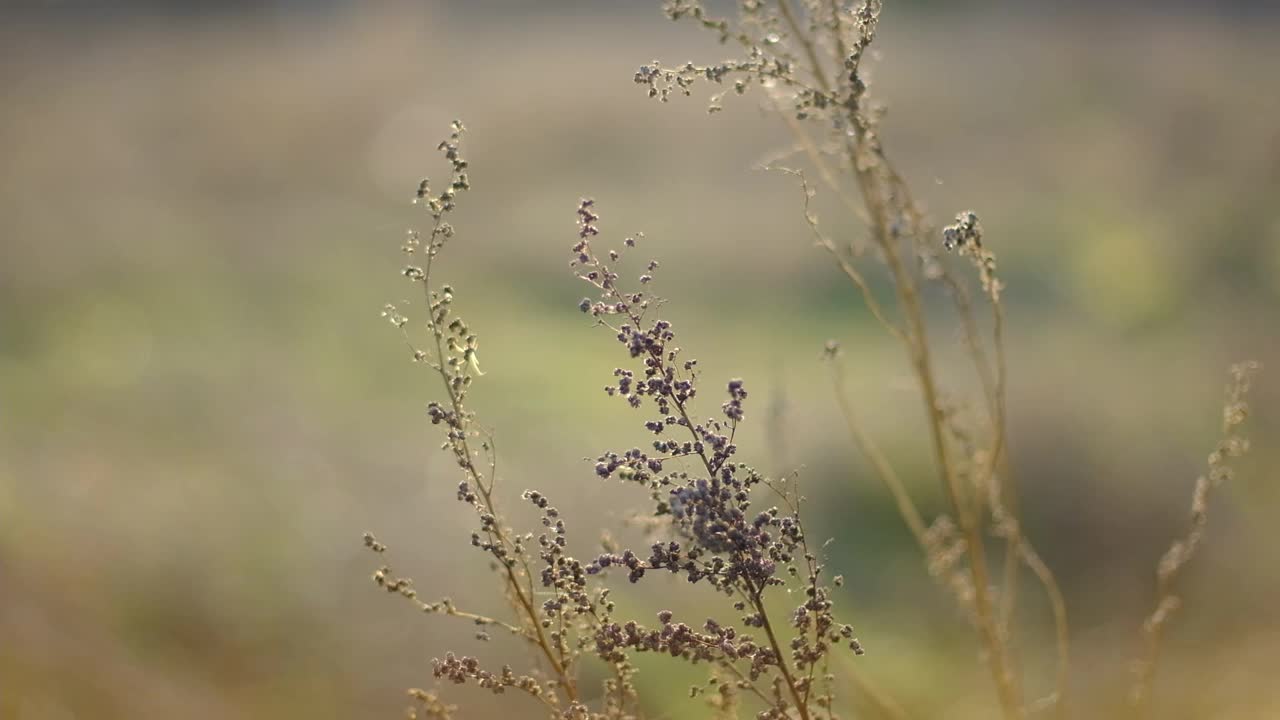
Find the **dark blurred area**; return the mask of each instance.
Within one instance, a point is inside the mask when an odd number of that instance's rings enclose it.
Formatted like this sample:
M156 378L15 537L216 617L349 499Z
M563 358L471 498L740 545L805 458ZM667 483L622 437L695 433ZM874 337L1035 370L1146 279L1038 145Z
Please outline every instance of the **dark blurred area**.
M828 338L843 343L854 403L930 511L942 509L908 365L809 236L796 183L755 167L791 142L784 126L749 95L708 116L704 91L661 106L631 81L640 63L720 60L728 51L692 27L663 20L657 3L8 2L0 15L0 719L397 717L409 686L431 687L430 659L450 648L521 666L524 655L501 641L477 647L470 626L417 612L367 579L381 560L361 548L361 532L373 529L423 595L499 613L484 560L468 546L472 519L453 502L457 479L422 411L435 390L378 311L410 293L399 273L403 231L425 221L408 203L420 178L445 172L434 148L456 116L466 121L474 190L462 198L443 271L480 342L485 375L472 397L483 424L495 428L512 507L522 488L539 487L560 505L583 554L605 528L627 538L626 517L646 500L632 488L598 481L582 458L645 441L641 419L598 391L626 358L574 308L583 291L566 267L578 197L596 197L606 238L645 231L643 251L663 262L656 290L707 380L745 376L753 389L741 454L771 474L799 470L834 569L849 580L838 598L869 650L863 673L899 694L919 717L981 717L990 692L968 627L927 573L891 502L847 440L820 356ZM1183 580L1184 601L1157 685L1160 718L1280 718L1280 694L1269 674L1280 651L1280 545L1277 540L1280 392L1280 92L1280 17L1269 3L944 3L886 3L871 90L889 106L885 139L935 219L978 210L1008 286L1011 442L1029 532L1068 589L1081 717L1119 717L1160 553L1185 526L1191 488L1217 438L1227 365L1243 358L1263 361L1248 432L1254 447L1210 510L1208 543ZM700 717L685 678L658 662L640 673L655 717ZM1020 645L1040 688L1052 674L1048 612L1028 580ZM974 392L953 321L937 303L934 338L956 398ZM639 615L665 604L713 601L678 582L618 591ZM475 717L532 710L519 701L446 688ZM833 233L862 232L832 206L819 208Z

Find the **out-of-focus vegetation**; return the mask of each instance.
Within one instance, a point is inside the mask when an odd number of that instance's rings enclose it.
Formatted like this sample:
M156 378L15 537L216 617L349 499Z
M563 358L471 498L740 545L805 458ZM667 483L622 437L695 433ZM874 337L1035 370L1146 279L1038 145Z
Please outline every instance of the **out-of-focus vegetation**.
M469 518L457 517L448 462L424 430L424 382L377 311L404 291L396 248L411 217L404 192L433 167L437 131L456 115L467 118L476 187L453 220L466 234L450 251L449 279L467 289L468 320L483 331L485 376L470 401L496 430L510 491L536 484L573 509L619 526L628 489L599 482L581 458L634 437L633 423L599 392L616 362L574 307L581 293L563 267L578 195L599 197L615 233L643 230L665 269L658 288L707 374L746 376L778 420L747 424L753 461L773 473L799 468L844 587L841 598L870 653L862 667L924 715L963 716L988 698L964 623L931 585L889 502L848 444L819 359L824 340L841 340L866 424L925 494L935 487L924 454L919 404L900 358L808 236L794 183L751 168L789 138L774 118L745 109L709 117L699 99L657 109L629 79L650 58L714 60L696 30L668 25L646 4L500 12L457 4L175 17L118 16L93 23L27 13L0 26L0 718L392 716L404 705L403 687L428 684L430 656L472 632L378 596L359 534L375 526L424 593L457 595L484 609L489 578L438 549L468 550ZM1008 287L1012 459L1023 481L1028 530L1059 575L1074 609L1077 683L1093 713L1117 708L1152 595L1152 566L1183 523L1188 495L1218 428L1223 367L1243 356L1280 369L1280 102L1274 17L1129 12L1111 16L903 11L888 7L875 85L890 108L888 142L935 216L978 207ZM1183 582L1188 607L1172 632L1157 689L1160 717L1269 717L1280 712L1269 660L1280 653L1280 552L1276 541L1279 386L1264 374L1254 396L1254 450L1213 511L1208 545ZM672 690L657 714L681 715L685 681L654 670L640 682ZM642 592L624 600L642 608L659 600Z

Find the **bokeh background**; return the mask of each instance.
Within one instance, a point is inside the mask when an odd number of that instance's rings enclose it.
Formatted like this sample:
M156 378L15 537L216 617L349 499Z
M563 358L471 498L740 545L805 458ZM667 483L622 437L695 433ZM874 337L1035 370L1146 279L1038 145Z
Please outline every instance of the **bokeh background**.
M565 265L579 196L597 197L606 238L645 231L644 253L664 263L656 288L708 380L743 375L752 391L742 454L771 473L799 470L833 569L849 579L838 598L870 652L860 667L921 717L983 717L991 694L968 628L930 580L886 497L847 441L820 357L826 339L839 339L863 419L931 508L939 508L917 399L905 364L807 234L794 181L753 168L788 141L785 128L748 96L709 116L703 94L660 106L630 80L644 61L720 60L725 51L692 26L670 24L647 2L4 3L0 29L0 719L398 717L410 686L430 686L430 658L450 648L520 665L521 653L500 643L477 647L466 625L418 614L368 581L380 559L361 548L361 532L374 529L423 594L500 611L486 563L468 545L471 518L453 500L454 477L422 412L434 389L378 312L409 295L397 249L406 228L423 223L408 202L420 177L445 172L433 148L455 116L467 121L474 190L463 199L443 271L483 344L475 408L497 433L507 492L538 486L564 510L582 553L645 499L631 487L598 481L582 458L643 441L639 418L599 391L623 356L573 308L583 292ZM1184 525L1190 487L1216 437L1226 365L1248 357L1270 364L1255 392L1254 451L1214 504L1208 545L1184 579L1187 608L1174 627L1158 685L1160 718L1280 718L1274 667L1280 656L1280 447L1280 92L1280 17L1260 3L1113 4L887 3L874 74L891 148L935 217L978 209L1008 284L1012 453L1033 538L1069 588L1080 716L1101 716L1119 709L1160 552ZM660 662L641 673L654 717L696 717L682 677ZM1050 676L1044 605L1028 590L1021 643L1037 688ZM709 597L665 577L622 596L641 615L673 602L695 609ZM533 709L450 688L472 718ZM937 343L956 357L957 339L941 314ZM833 214L822 221L845 237L859 227ZM971 384L958 360L948 370L953 389Z

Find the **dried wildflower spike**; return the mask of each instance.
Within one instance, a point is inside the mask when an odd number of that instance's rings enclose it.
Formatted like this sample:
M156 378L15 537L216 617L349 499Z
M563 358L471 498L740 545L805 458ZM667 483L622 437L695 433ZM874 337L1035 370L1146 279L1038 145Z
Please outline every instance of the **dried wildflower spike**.
M448 185L435 193L427 181L420 182L414 201L424 205L433 223L429 235L410 231L401 249L412 255L425 248L423 266L407 265L401 274L420 285L426 307L425 346L419 347L410 333L407 320L394 305L386 305L382 315L400 330L414 357L439 376L442 398L427 404L426 415L432 425L439 426L444 438L441 447L451 455L461 475L457 488L457 499L476 515L477 528L470 534L471 545L489 557L514 616L510 623L458 609L447 597L437 602L422 602L408 579L394 576L389 566L381 566L372 577L381 588L412 600L423 612L465 618L481 628L475 631L476 640L488 640L488 626L502 627L529 644L544 663L538 674L546 673L546 683L530 675L516 675L509 667L495 673L482 669L474 658L450 656L436 662L437 676L456 682L473 682L498 694L509 688L524 692L555 708L576 706L579 697L573 661L581 647L566 634L564 607L572 607L575 613L609 613L612 607L597 610L594 599L602 596L574 583L586 575L580 564L563 555L565 529L556 510L542 503L544 525L552 531L540 537L543 559L548 562L544 579L560 593L555 602L541 603L528 570L537 564L527 547L534 536L514 533L499 515L494 491L496 462L492 439L479 429L465 399L474 377L483 375L478 358L478 337L456 313L454 288L437 282L433 273L439 253L456 232L444 217L455 209L457 196L470 188L467 161L462 157L461 137L465 130L461 122L453 122L450 135L437 146L451 166ZM452 708L438 703L429 693L415 693L425 717L447 717ZM380 553L386 550L371 534L364 536L367 547Z
M1154 609L1143 622L1142 629L1145 646L1144 653L1134 664L1136 679L1130 690L1130 700L1140 718L1149 715L1151 689L1166 629L1182 606L1182 601L1173 586L1204 541L1208 518L1209 499L1213 490L1233 476L1228 461L1247 452L1248 443L1235 432L1248 416L1247 394L1250 390L1253 374L1261 367L1256 361L1233 365L1229 370L1230 379L1226 388L1222 416L1221 437L1208 458L1208 473L1198 478L1193 488L1187 528L1182 536L1174 540L1158 562L1156 567L1157 597Z
M646 315L652 299L643 292L619 287L620 273L611 264L622 257L595 253L590 240L600 233L594 202L585 199L578 207L578 240L571 248L574 273L597 290L597 298L584 298L577 306L611 331L633 366L615 368L605 393L624 399L631 408L652 410L642 425L652 435L651 450L638 447L599 454L594 465L595 475L643 485L651 492L654 516L669 521L670 538L653 542L646 550L608 548L585 567L587 576L622 571L629 582L638 583L654 571L681 575L691 583L706 583L727 594L745 598L734 606L744 616L735 624L708 618L699 630L675 620L673 612L663 610L657 617L660 628L648 629L636 622L602 624L595 632L594 644L602 660L626 657L628 652L660 652L695 662L712 662L731 669L736 661L750 661L743 682L767 679L777 690L764 717L812 718L809 688L817 668L824 663L835 641L829 638L835 626L828 589L817 580L822 571L815 555L808 551L797 502L744 463L732 461L738 450L734 439L748 393L741 378L726 382L728 400L720 406L723 417L698 420L692 405L698 394L696 360L682 358L671 322ZM790 638L779 639L783 626L769 616L765 599L771 589L803 578L805 601L792 613ZM762 507L759 493L777 492L788 505L785 512L776 507ZM667 464L676 459L692 465L692 469L671 470ZM639 284L647 284L658 263L652 260ZM856 653L860 650L851 632L843 641ZM746 627L763 631L759 639L745 632Z

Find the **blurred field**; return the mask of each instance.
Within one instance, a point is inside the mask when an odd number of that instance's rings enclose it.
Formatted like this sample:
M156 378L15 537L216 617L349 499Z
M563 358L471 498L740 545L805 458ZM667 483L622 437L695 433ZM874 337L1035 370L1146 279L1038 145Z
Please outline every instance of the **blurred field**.
M400 234L420 220L407 202L419 178L443 172L432 149L454 116L467 121L475 190L464 197L444 270L481 342L485 379L473 397L485 423L496 427L508 491L538 486L564 509L581 548L643 500L633 489L599 482L580 458L641 441L636 418L598 391L622 356L573 309L582 292L565 268L578 196L597 197L606 234L647 233L642 251L663 261L657 289L707 378L746 376L754 390L743 454L773 473L799 468L846 586L840 598L870 652L862 667L925 717L972 717L990 696L962 619L931 585L889 502L846 442L819 357L828 337L843 342L867 424L926 496L934 486L907 368L809 238L793 182L752 168L787 138L749 96L708 117L703 95L659 107L630 81L643 61L718 60L722 50L690 27L671 25L646 4L446 4L106 18L0 13L0 719L396 717L408 686L430 685L430 657L470 643L470 630L381 596L366 577L378 561L360 547L360 532L375 529L424 594L494 609L481 562L466 555L470 519L454 509L454 479L421 412L431 389L378 311L408 292L398 273ZM1160 718L1280 718L1280 692L1270 675L1280 654L1280 446L1280 115L1278 17L1120 11L1110 15L896 10L884 17L877 89L890 106L888 141L936 217L978 209L1009 285L1012 442L1032 534L1071 592L1082 718L1115 710L1152 592L1152 567L1183 519L1191 485L1216 437L1226 364L1246 357L1264 361L1249 432L1256 447L1211 513L1210 541L1185 580L1187 609L1175 626L1158 685ZM683 717L685 683L657 666L643 676L648 687L671 686L655 717ZM459 690L480 718L492 700ZM652 587L625 602L656 608ZM1034 602L1026 611L1033 626L1049 619ZM1039 637L1025 637L1025 654L1038 657Z

